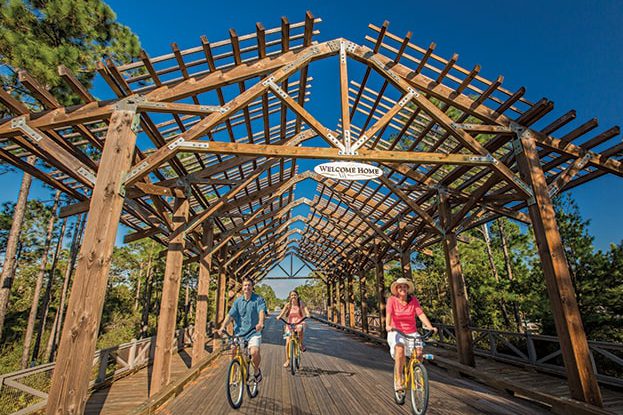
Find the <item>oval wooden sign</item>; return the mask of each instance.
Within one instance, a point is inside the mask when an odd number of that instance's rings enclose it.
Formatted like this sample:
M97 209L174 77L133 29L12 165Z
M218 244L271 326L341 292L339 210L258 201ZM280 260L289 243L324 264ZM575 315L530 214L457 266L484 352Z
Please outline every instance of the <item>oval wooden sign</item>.
M355 162L333 162L325 163L315 166L314 171L323 176L329 178L343 180L367 180L377 178L383 174L383 170L375 166L367 164Z

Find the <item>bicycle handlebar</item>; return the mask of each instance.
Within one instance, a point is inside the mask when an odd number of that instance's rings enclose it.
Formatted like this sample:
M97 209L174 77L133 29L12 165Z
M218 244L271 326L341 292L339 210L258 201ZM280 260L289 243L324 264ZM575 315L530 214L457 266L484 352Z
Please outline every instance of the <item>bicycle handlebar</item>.
M307 319L307 317L303 317L302 319L295 323L290 323L285 320L282 318L279 319L284 323L290 326L295 326L301 323L305 320Z
M226 338L233 338L231 339L238 337L244 337L251 333L254 329L255 331L255 327L253 327L245 333L244 334L236 335L231 335L225 331L224 331L220 334L222 335L224 334ZM216 332L219 332L217 329Z
M433 330L424 329L425 333L418 338L421 340L425 340L432 336L432 334L435 334ZM394 331L406 338L416 339L417 341L418 337L410 336L395 328L391 328L393 329L390 331Z

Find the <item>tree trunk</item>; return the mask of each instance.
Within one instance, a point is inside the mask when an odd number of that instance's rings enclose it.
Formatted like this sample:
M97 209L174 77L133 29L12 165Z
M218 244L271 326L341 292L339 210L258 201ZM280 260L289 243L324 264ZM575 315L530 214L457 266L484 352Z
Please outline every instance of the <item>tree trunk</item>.
M76 222L70 250L70 258L65 273L60 303L57 312L58 319L56 320L51 337L53 337L53 341L51 349L48 355L48 361L50 362L54 361L57 347L59 343L61 330L63 322L65 307L66 297L69 285L78 254L84 228L86 216L86 214L81 214Z
M59 253L62 247L62 243L66 229L67 219L65 219L61 228L59 238L57 242L56 249L53 257L52 264L48 273L48 281L43 299L36 339L33 348L33 354L32 361L36 363L38 356L42 337L45 330L45 326L49 310L49 306L52 300L52 292L54 279L54 275Z
M183 322L183 326L184 328L188 327L188 318L190 307L190 287L188 282L186 282L185 291L184 309Z
M55 195L50 219L49 219L47 231L42 258L40 265L39 270L34 289L31 307L24 339L24 343L20 366L21 369L25 369L28 365L30 355L32 339L37 315L41 289L46 270L49 250L51 244L57 212L57 210L61 192L57 191Z
M490 266L495 278L496 283L499 284L500 280L496 265L495 264L492 248L491 246L489 232L486 224L482 224L482 228L481 228L484 238L488 257ZM502 314L505 324L509 328L511 325L506 305L503 299L500 299L499 301Z
M507 276L509 281L513 281L513 277L512 264L502 220L497 221L499 228L501 243L503 251L506 269ZM523 327L522 319L521 319L517 302L512 302L514 318L517 326L517 331L522 331Z
M140 333L139 338L143 338L146 337L149 323L149 314L150 310L151 296L153 286L152 269L153 271L152 262L152 254L150 250L148 257L148 260L146 276L145 288L143 302L143 306L141 322L141 329Z
M133 310L135 313L138 309L140 301L141 283L143 271L142 267L139 271L138 276L136 282L135 298L134 303Z
M30 187L33 178L28 174L24 173L17 201L14 209L13 220L7 242L7 246L5 256L5 260L0 278L0 339L2 341L4 324L12 285L14 276L14 271L16 264L16 253L21 229L23 222ZM33 166L37 157L31 156L26 161Z

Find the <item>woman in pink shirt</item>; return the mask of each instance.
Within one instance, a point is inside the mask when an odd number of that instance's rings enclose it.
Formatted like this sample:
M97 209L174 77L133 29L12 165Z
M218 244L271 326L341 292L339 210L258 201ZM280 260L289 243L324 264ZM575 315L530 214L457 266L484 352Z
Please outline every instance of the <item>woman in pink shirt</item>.
M280 313L276 318L278 320L284 316L288 323L296 323L300 321L305 317L309 317L310 315L309 311L306 305L301 301L297 291L294 290L290 292L287 303L284 306ZM302 351L306 350L303 344L305 323L296 325L295 329L299 337ZM291 362L287 358L288 349L290 340L288 336L285 347L286 361L283 366L287 368ZM285 325L285 331L289 332L289 326Z
M406 342L405 338L392 329L396 329L410 336L415 336L417 333L416 316L421 320L425 329L436 331L423 311L417 298L412 294L414 290L414 286L412 281L406 278L399 278L391 284L390 290L392 294L387 300L386 311L386 320L387 340L390 347L390 352L395 361L395 365L394 369L395 373L394 379L402 379L403 368L406 360L406 356L410 356L412 350L406 350ZM394 386L396 391L403 390L402 381Z

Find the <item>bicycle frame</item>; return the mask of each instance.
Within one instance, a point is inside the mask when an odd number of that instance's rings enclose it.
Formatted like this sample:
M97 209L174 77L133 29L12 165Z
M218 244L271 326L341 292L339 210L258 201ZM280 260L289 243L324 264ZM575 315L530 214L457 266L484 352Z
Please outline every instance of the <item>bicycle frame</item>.
M290 362L290 370L292 375L294 375L296 370L300 367L301 348L299 335L296 330L296 326L303 322L307 318L305 317L299 321L295 323L290 323L286 321L282 318L279 319L289 327L288 335L288 339L286 343L286 354L287 358Z
M412 413L416 415L421 415L425 414L427 409L429 396L428 376L423 361L432 358L432 355L423 355L424 340L432 335L434 331L428 331L425 335L414 337L405 334L398 330L394 329L394 331L401 335L406 341L406 345L411 354L408 360L402 369L403 378L402 382L403 390L394 390L394 397L397 404L403 405L408 391L410 393ZM394 383L396 383L396 373L394 373Z

